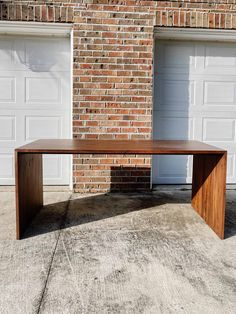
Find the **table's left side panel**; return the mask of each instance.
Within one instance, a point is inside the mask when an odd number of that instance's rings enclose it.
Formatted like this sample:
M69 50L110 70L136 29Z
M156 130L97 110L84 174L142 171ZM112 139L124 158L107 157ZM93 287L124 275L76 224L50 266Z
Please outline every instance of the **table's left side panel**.
M29 153L15 152L15 162L16 196L16 238L19 239L22 237L23 233L32 219L43 206L43 173L42 158L42 154L33 154Z

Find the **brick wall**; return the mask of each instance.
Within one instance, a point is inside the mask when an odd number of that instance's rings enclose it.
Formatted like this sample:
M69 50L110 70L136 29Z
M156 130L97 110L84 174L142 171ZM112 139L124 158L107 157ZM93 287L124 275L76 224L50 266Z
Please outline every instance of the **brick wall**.
M154 25L162 26L236 29L236 7L235 0L221 0L209 1L205 0L161 1L109 0L28 1L0 1L0 19L5 20L12 20L52 22L74 22L73 116L73 138L103 139L147 139L151 137L152 107L152 91L153 31ZM86 155L74 157L74 187L76 191L85 192L92 192L112 190L148 189L150 185L150 170L151 160L149 156Z
M108 1L100 1L99 4L89 4L85 7L75 11L75 25L74 42L76 53L74 74L75 78L74 93L74 136L78 138L109 139L150 139L151 129L152 85L152 67L153 29L155 18L154 9L155 2L139 2L139 6L136 1L122 1L123 5L110 5ZM79 156L75 160L75 178L76 188L81 191L85 189L95 191L99 189L106 190L125 189L150 188L150 156L119 156L115 155L94 157L90 155L83 159Z

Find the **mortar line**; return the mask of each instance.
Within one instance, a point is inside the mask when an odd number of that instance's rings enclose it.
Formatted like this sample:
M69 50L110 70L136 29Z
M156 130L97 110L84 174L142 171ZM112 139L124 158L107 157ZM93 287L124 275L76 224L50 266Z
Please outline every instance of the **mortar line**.
M45 294L49 279L49 278L54 260L59 241L62 231L62 230L65 225L65 223L67 215L69 209L69 205L72 198L72 193L68 199L64 214L63 214L59 228L58 235L56 241L55 246L53 250L52 257L50 261L48 270L44 286L42 290L42 292L39 302L38 310L37 308L36 314L40 314L42 304Z

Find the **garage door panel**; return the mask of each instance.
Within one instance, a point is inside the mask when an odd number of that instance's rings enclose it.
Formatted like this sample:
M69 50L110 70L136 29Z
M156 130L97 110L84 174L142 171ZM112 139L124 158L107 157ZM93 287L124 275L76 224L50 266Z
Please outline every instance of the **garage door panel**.
M0 71L0 103L2 103L4 104L9 102L14 103L15 103L16 99L16 78L13 76L4 76Z
M182 140L186 140L190 138L192 139L193 137L193 128L194 120L190 118L186 117L161 117L158 119L158 123L154 128L154 134L153 134L155 138L166 140L177 139Z
M2 151L2 149L13 148L17 145L18 145L21 135L18 131L19 122L19 118L20 116L19 112L12 109L13 110L0 110L0 151Z
M63 184L64 184L65 180L65 179L69 182L70 176L69 178L70 170L70 163L69 156L63 155L44 155L43 158L43 170L44 184L48 185ZM68 166L66 167L63 165L67 164Z
M14 154L12 153L2 153L1 151L0 156L0 180L6 184L8 183L6 182L13 182L14 172Z
M236 74L235 70L236 64L236 49L235 44L213 43L193 42L195 43L167 42L159 42L157 46L159 47L155 69L155 93L153 137L157 139L193 139L203 141L219 147L228 151L228 160L227 183L236 183L236 173L235 169L236 155ZM192 170L190 162L180 158L175 160L167 157L164 162L161 157L155 157L153 161L153 169L155 169L153 179L153 183L182 183L191 182L191 172ZM176 174L172 176L164 175L170 170ZM173 167L179 168L183 170L181 175ZM180 52L185 48L183 55L178 61ZM188 72L186 64L188 59L189 61ZM187 168L187 174L183 169ZM192 45L192 50L188 47ZM164 52L168 52L163 56Z
M62 163L61 156L59 155L46 155L44 156L43 157L43 168L45 173L45 177L48 178L58 178L62 177Z
M218 142L230 142L234 143L235 141L235 119L227 118L204 118L203 121L203 141Z
M183 43L177 46L174 43L166 42L165 45L160 45L157 41L155 51L156 56L159 58L160 62L155 65L155 71L158 71L158 73L189 73L189 66L195 68L196 64L195 63L195 56L196 50L195 46L187 43ZM173 46L176 48L173 50Z
M9 108L13 107L17 110L28 110L26 109L35 110L39 110L43 108L45 110L63 110L68 111L69 106L71 97L69 85L70 81L70 73L64 73L62 74L57 72L47 73L33 73L22 71L16 73L15 83L16 89L17 103L9 103ZM6 108L6 102L2 103L0 102L0 108Z
M43 157L43 170L44 184L48 185L65 184L66 179L69 183L70 177L70 163L69 156L55 155L47 155ZM0 179L2 184L7 185L15 183L14 176L14 153L10 153L6 152L4 153L0 152ZM63 167L66 163L69 167Z
M223 106L223 107L231 105L232 106L236 106L236 82L230 81L232 82L227 82L217 81L219 82L213 81L204 81L204 105L208 105Z
M233 180L235 176L235 166L236 158L235 154L231 153L228 153L227 160L227 174L228 180L234 181Z
M187 183L191 183L191 170L190 166L192 162L192 160L191 156L174 156L164 155L162 156L154 156L153 159L153 182L155 183L168 184L171 182L172 184L176 184L180 183L182 184ZM178 167L176 167L176 164L178 164Z
M61 70L67 71L70 65L70 61L68 57L69 50L69 46L67 45L59 39L46 39L42 40L38 39L37 40L32 38L25 41L24 46L24 56L26 64L30 67L36 71L63 71Z
M215 71L216 68L228 67L230 68L235 67L236 69L236 54L235 47L230 44L223 44L225 45L219 44L208 44L205 48L205 68L214 68L211 70Z
M20 36L0 36L0 158L2 162L2 171L0 168L0 184L14 184L14 165L12 170L11 162L14 152L14 148L25 144L40 138L70 138L71 130L71 119L70 104L71 100L70 77L70 44L68 38L49 38L45 37L39 38ZM44 165L44 184L69 184L70 165L69 158L57 156L50 158L46 158Z
M159 60L155 65L154 69L160 74L163 73L168 74L180 73L197 74L199 75L204 74L235 75L236 61L235 44L217 43L207 43L201 42L183 43L174 41L171 43L166 41L160 42L157 41L155 53Z
M60 78L48 78L46 77L42 78L38 78L26 77L25 80L25 90L26 94L25 97L26 103L48 103L46 104L52 103L61 104L61 82Z
M52 139L61 138L62 134L62 130L63 118L62 116L38 116L35 115L31 116L25 116L25 140L28 141L33 141L40 138L43 139Z
M5 37L1 36L0 37L0 61L1 59L0 66L0 70L9 69L9 67L13 67L14 63L15 49L14 45L16 43L13 41L6 40Z
M186 110L188 109L188 105L194 106L195 100L195 91L196 87L194 81L175 79L177 80L171 79L163 79L157 88L155 96L160 99L158 100L159 104L160 110L164 105L166 110L172 110L177 108L180 110ZM170 92L171 89L171 94Z
M1 115L0 118L0 141L16 141L16 117L13 115Z
M54 109L68 109L68 103L70 100L70 89L68 85L70 81L70 73L54 73L56 72L48 73L32 73L24 71L17 71L14 76L8 74L11 72L4 71L0 71L0 109L14 108L15 110L30 109L41 109L42 105L46 110L50 110L50 107Z
M14 42L14 46L15 54L14 52L16 70L23 70L37 72L65 71L68 71L70 64L70 59L68 58L70 47L66 39L57 38L37 37L38 38L28 36L27 38L23 36L18 36L18 38L12 39ZM21 37L21 40L17 39Z

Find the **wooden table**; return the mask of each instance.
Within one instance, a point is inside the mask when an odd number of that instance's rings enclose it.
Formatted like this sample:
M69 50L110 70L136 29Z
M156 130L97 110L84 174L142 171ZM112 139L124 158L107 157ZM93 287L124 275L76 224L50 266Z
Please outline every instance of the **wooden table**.
M146 140L128 140L124 141L112 140L68 140L56 139L54 140L39 140L21 147L15 150L16 188L16 238L20 240L24 231L34 217L43 206L43 187L42 154L124 154L177 155L193 155L192 199L192 206L197 212L222 240L224 236L225 210L226 172L226 167L227 151L196 141L168 141Z

